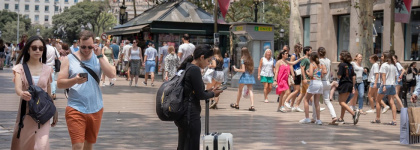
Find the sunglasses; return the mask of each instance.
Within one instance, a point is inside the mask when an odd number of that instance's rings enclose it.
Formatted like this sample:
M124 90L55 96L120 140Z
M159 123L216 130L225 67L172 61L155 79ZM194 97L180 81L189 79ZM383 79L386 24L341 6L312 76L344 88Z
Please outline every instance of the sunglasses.
M39 47L35 46L31 46L32 51L36 51L39 50L40 51L44 51L44 47L42 46Z
M88 48L89 49L93 49L93 47L91 46L80 46L81 49L85 49Z

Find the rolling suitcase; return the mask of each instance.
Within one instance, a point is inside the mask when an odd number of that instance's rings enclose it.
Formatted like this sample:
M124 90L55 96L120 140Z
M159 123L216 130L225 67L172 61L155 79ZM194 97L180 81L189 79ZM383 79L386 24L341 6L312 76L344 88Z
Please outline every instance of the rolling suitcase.
M209 100L206 100L205 117L205 133L203 137L203 150L233 150L233 135L230 133L221 133L215 132L210 134L209 131Z

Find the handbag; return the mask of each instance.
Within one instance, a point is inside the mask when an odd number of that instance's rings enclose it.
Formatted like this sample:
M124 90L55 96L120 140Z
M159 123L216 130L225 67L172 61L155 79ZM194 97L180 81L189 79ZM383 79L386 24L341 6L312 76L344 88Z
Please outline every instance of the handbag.
M55 72L60 72L61 62L58 58L57 51L54 47L55 52L54 52L56 57L54 61L55 61L55 67L54 65L55 69Z
M244 86L242 90L242 94L243 98L249 98L249 88L248 90L247 86Z
M413 73L409 73L411 74L407 74L406 78L406 82L411 82L412 81L414 77L413 78Z
M211 83L212 81L213 76L214 72L214 69L208 68L205 72L202 78L204 83Z

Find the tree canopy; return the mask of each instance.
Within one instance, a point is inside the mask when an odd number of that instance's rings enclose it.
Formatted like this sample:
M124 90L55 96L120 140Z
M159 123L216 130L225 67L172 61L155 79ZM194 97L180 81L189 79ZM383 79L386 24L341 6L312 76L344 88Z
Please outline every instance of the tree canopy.
M4 9L5 10L0 11L0 30L3 31L5 30L3 29L8 22L17 21L17 14L16 12L12 12L8 10ZM24 24L25 30L28 30L30 28L31 24L31 20L28 18L26 18L20 14L20 23Z

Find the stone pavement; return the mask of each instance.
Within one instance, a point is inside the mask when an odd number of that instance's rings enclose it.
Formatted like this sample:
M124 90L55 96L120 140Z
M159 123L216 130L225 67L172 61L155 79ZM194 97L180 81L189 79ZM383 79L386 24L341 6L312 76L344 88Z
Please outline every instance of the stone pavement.
M378 125L369 123L374 119L374 114L362 115L358 125L353 126L351 116L347 113L344 119L348 124L336 126L327 124L331 119L328 110L321 112L321 120L325 123L321 126L310 124L299 124L298 121L304 117L304 113L293 112L287 113L276 112L277 104L275 100L277 96L273 92L269 97L272 102L264 104L262 91L255 91L255 102L256 112L250 112L246 110L250 105L249 99L242 99L239 110L229 108L229 104L236 100L236 89L231 88L222 93L218 110L210 110L210 132L231 132L234 137L234 148L241 150L248 149L253 150L262 149L266 150L291 149L419 149L420 145L399 145L399 126ZM157 82L155 87L146 86L134 87L128 87L128 82L120 77L114 87L107 86L102 88L104 96L104 113L101 127L97 143L93 149L104 149L121 150L128 149L151 150L172 150L177 148L177 129L173 122L162 122L157 118L155 110L155 93L161 82ZM0 149L10 149L11 136L17 113L18 105L18 98L15 94L11 68L6 68L0 72ZM64 115L66 104L64 97L63 90L58 90L56 103L59 113L59 124L51 130L50 135L51 149L71 149L71 143L66 126ZM388 111L382 118L382 122L391 122L391 112ZM202 134L204 131L204 109L202 113ZM338 103L334 101L336 112L340 111ZM201 106L204 108L204 101Z

